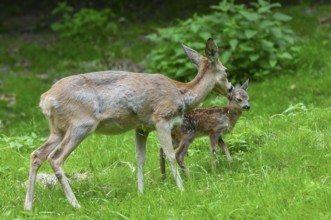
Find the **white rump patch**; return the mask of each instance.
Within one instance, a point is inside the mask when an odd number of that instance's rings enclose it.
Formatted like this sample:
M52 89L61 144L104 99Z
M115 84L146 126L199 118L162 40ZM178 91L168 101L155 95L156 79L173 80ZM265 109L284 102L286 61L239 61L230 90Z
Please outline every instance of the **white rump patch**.
M48 117L50 117L51 113L51 111L54 107L55 109L57 108L61 105L60 104L55 98L47 96L43 96L41 99L40 103L39 105L42 110L43 114Z

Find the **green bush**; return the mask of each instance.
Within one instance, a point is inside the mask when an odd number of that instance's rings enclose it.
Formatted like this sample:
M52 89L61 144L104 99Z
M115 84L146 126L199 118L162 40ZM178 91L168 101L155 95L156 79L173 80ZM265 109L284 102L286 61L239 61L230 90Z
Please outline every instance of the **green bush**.
M73 8L65 3L59 3L57 8L54 9L52 13L61 15L61 20L52 24L52 28L54 31L59 33L61 37L66 38L72 39L80 41L90 42L94 44L98 44L109 37L114 35L117 31L117 26L115 22L111 21L114 15L109 8L99 11L89 8L83 8L79 11L75 13L73 12Z
M11 136L1 135L0 138L0 144L2 144L6 146L6 147L2 149L14 149L19 152L26 152L24 153L30 152L43 142L45 141L45 138L41 138L36 135L36 134L32 132L31 135L19 136Z
M191 69L192 65L190 65L179 44L181 42L200 52L204 51L205 43L209 37L213 37L216 41L221 50L220 54L220 58L223 63L230 71L229 78L238 80L255 79L262 78L275 72L279 71L292 61L294 54L297 49L295 46L295 33L290 29L285 27L286 22L292 18L280 12L273 12L272 10L281 6L279 3L270 3L260 0L252 4L248 7L224 0L217 5L211 6L213 13L202 16L195 15L187 20L181 21L176 25L172 27L158 29L157 33L148 35L148 38L157 45L151 52L147 58L145 64L149 72L159 72L182 81L189 80L194 76Z

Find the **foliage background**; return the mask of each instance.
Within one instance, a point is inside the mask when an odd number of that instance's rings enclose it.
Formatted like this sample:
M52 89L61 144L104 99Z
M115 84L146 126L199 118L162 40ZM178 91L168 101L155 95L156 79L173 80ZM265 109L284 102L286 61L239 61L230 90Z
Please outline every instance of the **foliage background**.
M230 72L228 78L243 81L248 78L252 80L261 79L281 70L293 62L293 55L300 49L295 46L295 34L290 28L286 27L286 23L291 19L291 17L275 10L282 6L278 3L270 3L267 1L259 0L246 5L240 4L236 4L230 1L222 1L216 5L211 5L212 13L201 16L194 14L191 18L181 21L176 26L158 29L157 33L148 35L148 38L158 46L148 56L145 62L148 71L155 72L165 73L169 76L183 81L187 81L192 79L194 75L190 72L190 68L185 57L182 57L182 49L177 46L179 42L188 42L191 47L198 51L203 51L205 46L205 39L212 37L217 41L220 49L220 59Z

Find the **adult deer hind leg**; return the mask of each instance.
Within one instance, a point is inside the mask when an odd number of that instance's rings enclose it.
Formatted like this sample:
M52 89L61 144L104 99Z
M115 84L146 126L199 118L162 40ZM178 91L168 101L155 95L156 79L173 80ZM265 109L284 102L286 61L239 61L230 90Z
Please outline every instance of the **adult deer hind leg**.
M38 148L38 149L31 153L30 164L29 177L28 182L28 186L24 207L24 209L29 211L32 209L33 197L36 179L37 174L38 170L43 163L47 158L49 155L61 141L63 137L61 133L53 129L52 128L50 135L45 143Z
M170 166L170 168L175 179L178 187L182 192L184 189L182 185L182 181L176 166L176 159L174 151L172 144L171 131L171 125L169 121L164 120L160 120L160 121L156 123L156 128L161 146L169 162Z
M144 189L144 185L143 168L145 162L146 154L146 143L148 135L148 132L146 132L140 129L135 129L134 131L135 137L136 153L136 157L138 164L138 191L142 193Z
M69 203L75 208L81 208L70 186L67 178L64 173L63 166L64 162L70 154L80 143L88 134L92 132L95 124L94 121L83 120L85 122L79 122L75 124L71 124L66 132L64 137L62 141L49 155L48 160L56 176L62 187L66 197Z

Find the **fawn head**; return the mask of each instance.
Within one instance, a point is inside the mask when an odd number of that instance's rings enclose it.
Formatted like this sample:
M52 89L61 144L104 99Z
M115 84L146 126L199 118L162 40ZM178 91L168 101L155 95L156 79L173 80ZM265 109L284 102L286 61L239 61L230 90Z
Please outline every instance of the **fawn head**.
M204 74L212 74L216 83L214 89L217 92L224 96L228 95L228 94L233 88L230 82L228 81L227 76L227 69L220 61L218 57L218 53L219 51L217 46L212 38L208 38L205 48L206 57L203 56L194 50L182 44L182 46L187 55L192 63L200 70L200 68L206 68Z
M249 101L249 97L247 91L249 79L243 85L238 88L233 89L228 95L228 100L229 98L230 105L238 109L243 110L249 110L250 108Z

